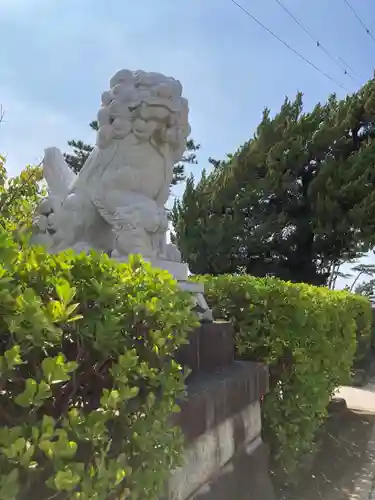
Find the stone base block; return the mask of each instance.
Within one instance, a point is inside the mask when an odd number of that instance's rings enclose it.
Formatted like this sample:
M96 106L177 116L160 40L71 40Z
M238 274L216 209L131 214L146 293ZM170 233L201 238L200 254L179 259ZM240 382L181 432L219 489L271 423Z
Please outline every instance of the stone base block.
M168 500L185 500L189 498L216 475L234 456L240 446L253 443L254 449L260 444L261 422L261 416L259 402L254 402L239 413L228 418L196 439L185 451L183 467L174 471L168 483ZM228 498L237 498L233 496Z
M261 445L261 422L260 401L268 389L268 369L261 364L242 362L233 362L224 369L209 375L197 374L190 382L187 389L187 399L181 403L181 412L173 417L174 423L180 426L185 436L186 447L182 467L173 471L168 482L167 500L185 500L194 498L214 482L226 465L246 449L249 455ZM230 495L225 499L238 498Z
M153 267L154 267L168 271L177 281L188 281L189 272L188 265L184 263L178 262L169 261L161 260L149 260Z
M190 380L187 386L187 398L180 403L181 412L173 416L175 425L180 426L188 443L190 443L219 425L226 420L241 412L252 403L258 402L268 392L268 368L262 364L236 361L221 370L211 374L196 373Z
M211 323L203 323L189 334L189 344L182 347L178 353L176 358L179 363L190 368L193 375L199 372L206 373L211 373L219 369L226 367L234 361L234 333L233 328L229 323L223 322L215 322Z

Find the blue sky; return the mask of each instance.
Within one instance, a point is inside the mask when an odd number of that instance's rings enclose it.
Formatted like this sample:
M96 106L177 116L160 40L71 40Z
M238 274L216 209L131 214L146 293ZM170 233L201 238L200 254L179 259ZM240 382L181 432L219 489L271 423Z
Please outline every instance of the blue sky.
M265 32L228 0L105 0L0 0L0 28L3 42L0 46L0 101L6 113L0 132L0 150L8 155L8 171L16 174L25 164L40 161L44 148L53 145L65 150L67 139L78 138L91 142L95 139L87 124L96 114L101 92L107 88L110 76L119 68L142 69L162 72L178 78L183 83L185 96L189 99L192 135L202 146L199 157L199 165L192 170L198 177L209 156L220 159L227 153L232 152L252 134L260 119L263 107L267 106L276 111L286 95L292 97L300 90L305 94L305 109L309 109L318 101L324 101L332 91L343 97L346 92L305 63ZM352 92L373 75L375 44L356 20L343 0L283 0L286 5L331 53L345 59L364 79L354 82L341 71L286 14L274 0L238 0L242 5L296 49ZM351 0L357 11L375 35L375 10L372 0Z

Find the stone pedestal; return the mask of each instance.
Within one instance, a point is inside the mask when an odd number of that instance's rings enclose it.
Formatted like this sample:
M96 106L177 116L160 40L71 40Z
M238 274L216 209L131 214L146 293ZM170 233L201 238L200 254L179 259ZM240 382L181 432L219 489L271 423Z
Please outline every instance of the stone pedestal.
M233 471L238 469L240 455L249 458L263 447L261 436L261 418L260 401L268 389L268 369L260 364L244 362L233 362L220 371L209 374L196 374L188 383L188 397L181 405L182 411L174 417L175 423L180 426L185 436L186 444L183 460L183 466L173 472L168 482L168 491L166 499L171 500L203 499L214 500L219 489L216 481L225 482L226 470ZM231 488L239 490L244 481L241 473L235 473L231 478L225 489L228 493ZM224 500L246 498L260 499L264 497L250 497L234 495L216 497ZM268 475L267 462L262 467L264 476ZM248 469L247 477L251 476L252 472Z
M179 351L176 358L181 365L186 366L192 371L190 378L203 373L209 374L226 367L234 362L234 347L233 328L229 323L223 322L213 322L211 323L203 323L189 334L189 343L183 346Z
M168 482L167 495L164 500L227 500L231 499L242 500L274 500L271 484L268 475L268 462L261 436L261 413L260 402L268 389L268 369L263 364L234 361L234 337L232 325L224 322L205 323L190 333L189 345L183 347L177 354L177 361L193 370L187 381L187 398L180 403L181 412L173 417L174 423L181 427L185 437L186 446L183 461L183 466L172 473ZM256 485L260 493L253 496L247 496Z

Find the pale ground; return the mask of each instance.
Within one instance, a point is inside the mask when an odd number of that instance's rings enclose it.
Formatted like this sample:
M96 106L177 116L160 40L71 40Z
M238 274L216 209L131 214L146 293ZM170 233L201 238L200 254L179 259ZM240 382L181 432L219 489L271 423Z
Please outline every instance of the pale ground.
M344 398L347 403L349 409L364 411L368 412L375 413L375 378L373 378L366 387L362 388L346 387L341 388L338 392L338 396Z
M355 482L352 494L350 496L350 500L375 500L375 426L374 424L367 447L367 460ZM346 400L348 408L370 414L375 414L375 378L372 378L367 386L363 388L345 387L341 388L338 392L338 396Z
M343 387L337 392L337 396L345 399L348 409L341 412L337 406L338 413L333 413L317 436L317 453L311 464L307 466L306 472L301 474L295 486L282 487L277 492L277 500L375 500L375 378L373 378L365 388Z

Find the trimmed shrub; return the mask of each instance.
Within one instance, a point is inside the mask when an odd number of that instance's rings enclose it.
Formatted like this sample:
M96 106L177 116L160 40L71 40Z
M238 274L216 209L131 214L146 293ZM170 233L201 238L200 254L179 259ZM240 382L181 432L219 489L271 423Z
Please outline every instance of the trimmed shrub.
M270 392L265 398L263 408L265 436L271 447L274 456L288 472L293 472L299 458L312 449L315 434L327 414L327 406L334 391L339 385L348 382L356 348L356 336L359 331L366 337L370 331L370 305L366 299L346 292L336 292L303 284L294 284L271 278L256 278L248 276L223 276L213 277L205 276L206 294L215 316L231 321L235 327L237 358L270 364Z
M135 257L127 265L115 263L105 256L66 253L52 257L39 248L19 249L5 233L0 233L0 471L0 500L29 499L159 499L168 471L177 465L182 443L181 432L170 424L170 414L177 411L176 399L184 393L184 372L173 359L176 349L185 342L187 332L196 325L196 317L191 311L190 297L179 290L169 274L152 268Z
M368 297L351 294L350 293L348 298L353 315L355 319L357 328L356 331L356 336L357 346L354 361L354 369L363 369L367 371L370 369L372 350L371 342L372 344L372 308Z

